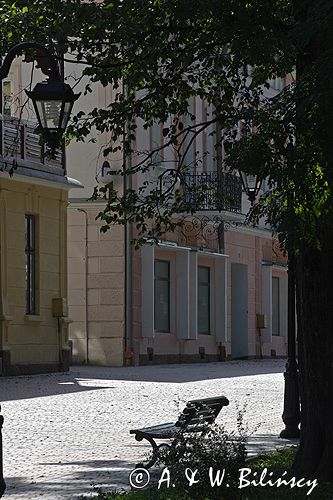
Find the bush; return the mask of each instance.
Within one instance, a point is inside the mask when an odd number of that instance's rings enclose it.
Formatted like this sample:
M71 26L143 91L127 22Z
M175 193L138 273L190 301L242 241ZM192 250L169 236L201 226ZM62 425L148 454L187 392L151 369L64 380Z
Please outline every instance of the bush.
M161 450L159 464L168 469L172 485L175 490L184 492L192 498L233 499L239 497L238 483L239 469L245 466L246 450L246 434L243 422L244 410L238 412L238 433L228 433L222 425L201 426L197 433L191 434L181 433L175 444ZM160 479L164 479L165 475L161 474ZM161 481L161 488L165 482Z

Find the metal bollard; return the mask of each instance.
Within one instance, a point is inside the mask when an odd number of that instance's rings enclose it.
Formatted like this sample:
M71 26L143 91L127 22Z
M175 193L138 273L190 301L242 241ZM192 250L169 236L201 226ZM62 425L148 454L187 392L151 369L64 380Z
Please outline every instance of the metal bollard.
M6 486L3 475L3 459L2 440L2 428L4 420L4 418L1 414L0 416L0 497L2 497L6 488ZM0 407L0 412L1 410L1 405Z

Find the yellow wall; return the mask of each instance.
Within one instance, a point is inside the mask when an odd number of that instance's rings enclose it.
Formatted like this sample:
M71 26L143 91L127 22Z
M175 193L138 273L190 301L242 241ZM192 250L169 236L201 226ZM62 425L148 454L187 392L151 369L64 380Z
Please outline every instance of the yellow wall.
M54 365L54 369L58 368L61 361L61 352L68 350L67 333L67 319L60 319L60 336L58 330L58 320L52 316L52 298L67 297L67 218L66 214L67 202L67 191L60 188L29 183L15 180L15 173L13 179L0 178L0 230L1 264L0 287L1 291L0 306L0 333L1 351L10 352L10 365ZM26 315L25 279L25 214L37 215L37 315Z
M68 269L69 314L73 322L69 325L70 337L73 344L73 363L87 362L87 355L90 364L119 366L123 365L124 347L124 229L120 226L115 226L105 233L100 232L101 223L96 221L96 216L102 207L96 207L93 203L77 204L72 202L68 210ZM86 234L88 239L86 243Z

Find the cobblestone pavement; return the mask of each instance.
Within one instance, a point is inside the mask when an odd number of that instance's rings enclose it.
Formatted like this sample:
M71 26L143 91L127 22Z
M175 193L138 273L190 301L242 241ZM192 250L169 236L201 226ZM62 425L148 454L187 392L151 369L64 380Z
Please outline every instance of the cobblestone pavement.
M3 431L4 439L4 471L7 487L5 498L16 500L34 500L40 498L48 500L75 499L81 494L93 493L92 484L109 488L128 487L128 475L136 463L146 456L150 447L136 441L129 433L130 429L174 420L188 399L226 394L231 404L222 410L217 421L225 423L228 430L235 429L237 406L247 405L245 416L250 428L265 439L275 439L282 427L281 417L283 401L283 373L285 360L271 360L237 361L222 363L116 368L74 367L69 373L0 379L0 399L5 422Z

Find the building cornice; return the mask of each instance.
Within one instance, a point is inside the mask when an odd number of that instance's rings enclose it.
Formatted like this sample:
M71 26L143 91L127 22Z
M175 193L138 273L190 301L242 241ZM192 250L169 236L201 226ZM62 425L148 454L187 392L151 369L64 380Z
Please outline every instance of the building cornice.
M69 177L51 173L40 170L31 169L21 166L17 166L14 172L11 176L7 167L0 171L0 179L3 178L10 180L27 183L33 183L37 185L40 185L52 187L56 187L64 189L69 190L73 188L82 188L84 187L81 182L78 181Z

